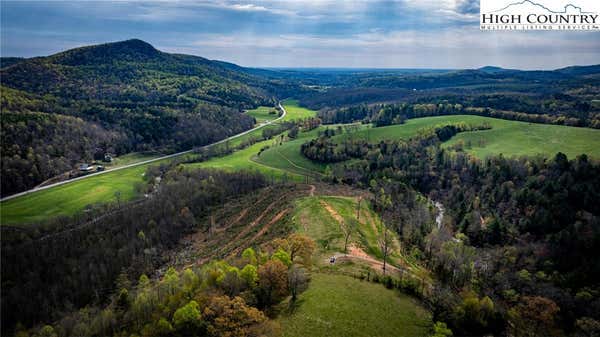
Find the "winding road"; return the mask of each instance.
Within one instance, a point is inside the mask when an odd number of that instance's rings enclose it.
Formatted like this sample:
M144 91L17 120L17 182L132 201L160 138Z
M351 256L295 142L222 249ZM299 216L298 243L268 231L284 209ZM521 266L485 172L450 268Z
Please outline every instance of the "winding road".
M201 147L164 156L134 163L103 171L90 174L67 180L39 187L5 197L0 200L2 202L32 193L81 180L100 175L150 163L176 157L190 153L198 149L202 149L217 145L242 136L274 123L284 118L287 113L284 107L283 107L279 101L278 106L282 111L282 115L275 119L264 123L256 127L213 143Z

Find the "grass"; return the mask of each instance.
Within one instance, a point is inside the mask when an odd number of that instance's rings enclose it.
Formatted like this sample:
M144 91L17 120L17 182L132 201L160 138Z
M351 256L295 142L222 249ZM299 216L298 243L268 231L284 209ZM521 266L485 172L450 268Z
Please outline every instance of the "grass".
M302 144L318 136L318 132L323 129L323 127L306 132L300 132L297 138L283 143L283 144L273 146L266 150L258 157L254 157L253 160L261 164L271 167L277 168L292 173L313 176L317 175L325 169L325 165L310 160L303 156L300 150Z
M429 313L415 300L396 291L387 289L381 285L358 280L347 276L316 273L313 277L308 290L299 296L296 309L290 313L283 313L277 320L282 328L283 336L287 337L306 336L342 336L346 337L379 336L404 336L408 337L427 336L428 330L432 323Z
M152 152L135 152L112 158L114 159L109 163L100 163L100 164L110 168L114 168L131 164L142 161L149 160L163 156L163 154Z
M281 120L286 121L291 121L300 119L304 119L316 116L316 111L310 110L299 106L297 100L291 99L287 99L281 102L287 112L285 117Z
M313 238L317 244L320 254L319 260L325 261L328 256L337 253L343 253L344 247L344 232L338 220L324 207L324 202L328 205L341 217L344 224L349 224L355 222L358 206L358 201L357 197L333 196L315 196L302 198L297 200L293 219L297 232L303 233ZM383 230L383 225L378 214L373 211L367 200L361 201L360 220L355 232L351 235L349 243L361 248L367 254L381 261L382 257L378 242ZM396 234L392 232L393 240L388 262L394 266L408 269L414 274L422 278L429 279L429 275L424 269L402 254L399 241ZM351 265L340 265L343 270L353 272L359 270L361 266ZM337 264L334 269L340 270Z
M271 107L261 106L259 107L251 110L247 110L246 113L247 114L255 118L257 124L262 124L262 123L276 119L278 116L278 112L275 108ZM274 114L269 113L272 111L276 111L275 112Z
M480 158L501 154L512 157L517 156L532 156L541 155L547 157L553 157L559 152L563 152L571 159L584 153L595 159L600 159L600 130L553 125L535 124L531 123L491 119L492 129L458 134L444 145L451 146L461 142L465 144L471 144L471 148L465 147L466 151Z
M252 158L265 146L272 146L276 140L265 140L226 156L213 158L203 162L188 164L185 167L192 168L212 168L221 169L229 171L242 170L256 170L268 176L273 176L277 178L282 178L285 174L291 179L299 181L302 181L302 176L273 167L270 167L253 161Z
M420 118L407 120L406 124L389 126L377 128L364 128L351 134L344 134L336 136L338 140L347 137L355 139L366 139L370 142L378 142L386 139L405 140L417 134L418 129L449 123L460 122L475 124L489 123L493 129L473 132L460 133L444 144L445 147L454 145L461 141L473 144L466 151L480 158L484 158L490 155L519 156L531 156L540 155L552 158L557 152L563 152L570 158L585 153L592 158L600 159L600 130L553 125L530 123L467 115L457 115Z
M338 196L311 196L296 199L292 220L296 231L312 237L317 242L316 267L320 272L314 272L308 290L299 296L298 301L293 304L286 302L281 305L282 312L277 319L281 326L284 337L306 336L427 336L432 323L430 313L415 299L395 291L387 289L382 285L356 279L347 275L364 274L365 270L371 268L369 263L358 260L338 262L334 265L329 265L329 257L344 250L344 231L341 225L350 223L356 219L358 197ZM351 236L350 243L361 248L372 257L382 259L376 242L382 230L382 223L367 201L363 200L360 209L360 220L356 230ZM397 266L401 265L421 277L429 277L425 269L413 265L409 266L401 254L397 238L395 237L389 262Z
M0 212L2 225L10 225L40 222L51 217L74 214L82 210L88 205L100 202L116 201L115 192L120 191L122 200L128 200L136 196L135 185L142 182L147 165L142 165L85 179L29 194L2 202Z

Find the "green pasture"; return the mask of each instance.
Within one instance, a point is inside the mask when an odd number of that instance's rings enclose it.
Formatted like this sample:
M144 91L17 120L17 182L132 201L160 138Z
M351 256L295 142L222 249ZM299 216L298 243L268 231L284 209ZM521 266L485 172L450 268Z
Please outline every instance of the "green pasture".
M324 130L323 126L308 132L299 132L298 137L287 141L280 145L276 144L266 150L259 156L253 158L254 161L260 164L298 174L313 176L317 175L325 169L325 165L312 161L303 156L300 149L302 144L318 136L318 132Z
M300 295L296 304L291 306L284 302L286 307L277 319L281 326L284 337L309 336L315 337L326 336L340 336L349 337L378 336L385 337L389 336L412 337L427 336L432 323L430 314L414 299L397 291L387 289L381 285L355 279L350 276L314 273L308 290Z
M304 108L299 106L297 100L291 99L287 99L281 102L286 111L286 116L281 120L285 121L289 121L308 118L316 116L316 111Z
M365 139L371 142L378 142L384 140L405 140L416 135L420 129L453 123L462 122L475 125L486 123L491 125L493 129L460 133L443 145L447 147L462 142L466 151L480 158L502 154L509 157L520 156L533 156L540 155L552 158L557 152L564 152L570 159L584 153L593 158L600 159L600 130L592 129L504 120L486 117L467 115L453 115L421 118L407 120L405 124L374 128L362 128L356 132L334 136L339 140L349 137L353 139Z
M49 218L61 215L72 215L82 210L87 206L95 203L116 201L116 193L119 192L121 200L128 200L134 197L136 193L135 188L136 184L143 182L143 175L148 165L143 165L104 174L43 190L3 202L0 207L1 221L2 225L9 225L40 222Z
M257 123L258 124L259 124L276 119L278 116L278 110L273 107L260 106L260 107L251 110L247 110L245 113L255 118ZM270 113L274 111L276 113Z

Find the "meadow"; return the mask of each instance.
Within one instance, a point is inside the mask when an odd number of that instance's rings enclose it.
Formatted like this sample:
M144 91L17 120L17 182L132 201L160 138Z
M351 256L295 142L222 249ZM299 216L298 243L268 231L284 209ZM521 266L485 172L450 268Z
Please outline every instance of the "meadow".
M356 248L349 255L363 256L367 255L371 258L380 262L384 260L379 245L379 240L383 231L383 225L378 214L372 210L368 200L361 200L360 215L358 222L356 219L359 200L357 196L352 197L332 195L325 196L312 196L299 199L296 202L293 220L297 232L305 234L313 238L317 244L319 261L327 262L329 256L344 253L344 233L349 224L355 224L349 239L349 246ZM430 280L430 275L410 257L403 255L397 235L391 231L392 241L387 263L410 273L420 279ZM372 265L372 261L355 259L350 263L346 263L331 265L325 263L324 267L329 271L357 273L362 271L367 266Z
M112 162L108 163L99 163L108 168L114 168L131 164L138 162L149 160L163 156L164 155L156 152L135 152L129 153L124 155L113 158Z
M430 314L414 299L397 291L387 289L381 285L355 279L350 276L314 273L308 291L300 295L294 310L283 312L277 320L281 324L283 336L287 337L314 336L343 336L347 337L378 336L404 336L409 337L426 336L431 325Z
M256 123L257 125L265 122L275 120L278 116L278 110L273 107L259 106L261 107L259 107L255 109L245 111L246 114L255 118L256 119ZM270 113L274 111L276 113Z
M287 99L281 102L284 107L287 113L283 120L284 121L291 121L300 119L304 119L316 116L316 111L312 110L306 108L300 107L297 100L291 99Z
M206 161L185 165L186 168L210 168L221 169L229 171L242 170L255 170L260 172L269 177L281 179L285 176L292 180L301 181L303 177L297 174L283 170L278 168L265 165L252 160L260 151L264 146L274 146L276 140L272 139L256 143L251 146L233 153L226 156L212 158Z
M318 136L318 132L324 130L324 126L307 132L299 132L297 139L292 139L280 145L276 143L268 149L262 152L260 156L255 156L251 159L256 163L301 175L307 175L312 177L319 176L320 172L324 171L326 165L311 161L302 155L300 148L302 144Z
M129 200L135 197L136 193L135 185L143 182L143 175L149 164L125 169L96 176L32 193L2 202L1 207L1 225L9 225L40 222L51 217L74 214L80 211L88 205L100 202L104 203L117 201L115 193L119 192L121 200Z
M509 157L524 156L538 156L553 157L558 152L563 152L570 159L574 159L577 155L586 154L593 159L600 159L600 130L587 128L581 128L555 125L537 124L488 118L493 129L488 130L460 133L444 144L446 146L452 146L461 142L468 146L464 146L465 151L479 158L485 158L489 156L502 154Z
M600 159L600 130L595 129L531 123L468 115L452 115L420 118L407 120L405 124L374 128L365 128L353 133L334 136L339 140L349 137L353 139L365 139L371 142L378 142L386 139L405 140L416 135L419 129L460 122L476 125L487 123L491 125L492 129L458 134L442 145L446 147L455 145L462 141L464 144L470 143L471 147L465 146L465 151L482 159L490 155L497 155L502 154L509 157L520 156L534 156L539 155L552 157L559 151L565 153L570 159L585 152L591 158Z

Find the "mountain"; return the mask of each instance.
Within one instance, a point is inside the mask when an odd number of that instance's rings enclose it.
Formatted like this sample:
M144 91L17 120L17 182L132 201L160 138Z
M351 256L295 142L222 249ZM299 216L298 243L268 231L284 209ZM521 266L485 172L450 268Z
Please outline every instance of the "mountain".
M17 57L0 57L0 68L2 68L7 67L25 60L25 58Z
M234 65L190 55L171 54L160 51L144 41L134 39L125 41L76 48L48 56L25 59L3 58L0 71L2 118L2 195L30 188L55 175L70 170L78 163L91 160L107 152L118 155L133 151L153 150L174 151L206 144L253 127L253 119L240 111L262 105L273 105L277 98L295 90L295 86L255 75L250 70Z
M600 65L591 65L589 66L574 66L562 68L555 70L555 72L571 76L596 76L600 75Z
M504 72L505 71L509 71L508 69L500 68L502 67L490 66L485 66L478 69L476 70L483 72L491 74L496 73Z

